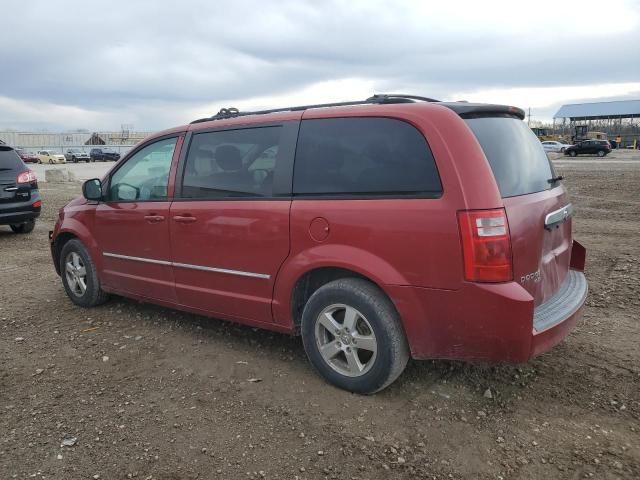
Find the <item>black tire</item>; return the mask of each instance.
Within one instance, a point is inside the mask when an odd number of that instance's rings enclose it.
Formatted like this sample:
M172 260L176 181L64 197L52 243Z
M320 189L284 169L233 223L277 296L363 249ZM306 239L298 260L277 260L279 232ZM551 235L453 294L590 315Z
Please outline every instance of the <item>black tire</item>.
M571 157L575 157L577 156L577 152L574 150L573 150L569 152L569 154Z
M326 381L342 389L361 394L371 394L386 388L403 372L409 358L409 349L399 316L392 302L378 287L366 280L357 278L344 278L327 283L316 291L310 298L304 308L302 318L301 331L304 347L311 364ZM377 348L375 354L364 360L367 365L362 374L351 376L341 373L325 359L321 353L319 344L324 341L328 343L336 342L342 351L335 355L333 362L346 364L346 349L350 351L348 345L357 345L353 340L340 341L343 337L332 332L333 340L318 339L319 320L328 309L341 306L354 309L361 315L355 324L362 326L364 321L369 332L367 336L371 338L371 331ZM367 349L352 348L355 354L367 353ZM345 360L340 360L342 354Z
M597 152L597 156L599 157L603 157L607 154L606 153L604 150L600 150Z
M14 224L10 225L10 227L14 233L19 234L26 234L30 233L34 230L35 226L35 220L27 220L29 221L19 224Z
M72 158L72 162L74 163L78 163L78 162L77 158L73 157Z
M64 244L59 258L61 275L64 287L67 294L71 301L77 305L87 308L97 306L106 302L109 298L108 294L101 289L96 267L83 243L77 239L73 239ZM80 257L83 265L86 270L85 282L86 288L83 294L76 293L71 285L67 274L66 265L68 258L75 253Z
M560 152L563 153L565 152L565 148L563 147L562 146Z

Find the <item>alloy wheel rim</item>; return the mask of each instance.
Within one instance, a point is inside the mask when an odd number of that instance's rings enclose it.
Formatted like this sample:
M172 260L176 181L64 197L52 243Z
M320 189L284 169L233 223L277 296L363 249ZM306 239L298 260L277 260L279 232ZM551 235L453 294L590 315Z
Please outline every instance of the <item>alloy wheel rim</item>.
M315 332L317 347L322 358L333 370L345 376L352 377L358 377L367 373L372 367L376 360L378 347L377 340L371 325L363 314L353 307L343 304L334 304L325 308L318 316L316 321Z
M83 260L77 252L70 252L65 259L65 274L69 288L74 295L79 297L83 296L87 288L87 272Z

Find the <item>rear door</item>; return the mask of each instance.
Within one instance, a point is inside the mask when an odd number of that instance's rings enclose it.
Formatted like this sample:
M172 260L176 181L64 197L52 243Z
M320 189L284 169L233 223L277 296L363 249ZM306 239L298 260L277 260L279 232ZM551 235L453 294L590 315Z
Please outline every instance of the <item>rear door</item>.
M292 165L298 126L297 120L283 123L244 128L220 129L193 133L185 160L181 164L176 182L176 196L170 210L170 228L176 293L180 304L212 316L219 315L256 322L272 322L271 301L276 274L289 253L289 226Z
M496 179L504 204L508 220L512 244L514 280L520 283L534 298L536 305L540 304L557 290L568 274L572 239L571 218L572 208L564 188L559 181L552 165L536 137L522 120L510 116L493 117L466 118L468 125L474 133L484 151Z

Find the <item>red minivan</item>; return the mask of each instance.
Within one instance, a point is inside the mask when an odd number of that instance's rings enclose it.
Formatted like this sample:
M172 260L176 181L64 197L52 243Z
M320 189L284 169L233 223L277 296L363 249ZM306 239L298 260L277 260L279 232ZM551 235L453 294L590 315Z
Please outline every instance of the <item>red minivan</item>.
M572 238L572 205L541 144L523 121L523 111L514 107L434 100L406 95L376 95L364 101L250 112L224 109L217 115L147 137L103 177L83 184L83 195L62 208L50 238L54 265L72 302L88 308L104 302L110 293L182 310L301 336L312 366L330 383L353 392L370 393L384 389L401 374L409 358L504 362L524 362L560 343L580 317L587 292L584 248Z

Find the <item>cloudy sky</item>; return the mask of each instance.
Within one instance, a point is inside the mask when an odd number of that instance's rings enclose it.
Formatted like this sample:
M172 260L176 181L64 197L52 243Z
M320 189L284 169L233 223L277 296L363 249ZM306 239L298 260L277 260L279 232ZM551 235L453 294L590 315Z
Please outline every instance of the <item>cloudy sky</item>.
M532 119L549 120L562 103L640 98L640 0L535 1L531 2L478 0L440 2L375 0L313 1L295 0L171 1L3 0L0 34L0 129L60 129L119 130L122 124L133 124L137 130L155 130L181 124L231 105L244 109L366 98L376 92L404 92L451 100L464 100L513 104L532 111Z

